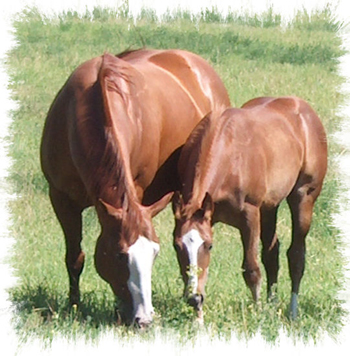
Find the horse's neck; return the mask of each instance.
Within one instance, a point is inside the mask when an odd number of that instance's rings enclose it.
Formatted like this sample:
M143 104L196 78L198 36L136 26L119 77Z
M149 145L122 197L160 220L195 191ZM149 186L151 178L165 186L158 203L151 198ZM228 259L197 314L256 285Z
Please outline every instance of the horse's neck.
M130 164L130 156L127 148L121 141L117 140L112 128L106 126L102 132L93 133L96 131L91 130L87 131L90 139L86 139L88 135L85 135L86 142L84 145L84 154L88 163L86 166L86 175L89 194L96 199L101 199L118 208L121 208L125 197L130 201L137 201L137 195L132 176Z

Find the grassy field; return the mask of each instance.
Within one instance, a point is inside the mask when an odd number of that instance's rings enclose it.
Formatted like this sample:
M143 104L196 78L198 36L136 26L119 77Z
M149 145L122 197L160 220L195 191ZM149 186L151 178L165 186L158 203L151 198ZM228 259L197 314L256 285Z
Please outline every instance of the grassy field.
M285 254L290 242L290 215L285 203L279 211L278 233L281 241L281 265L277 303L267 305L265 287L262 296L262 302L255 306L241 276L242 248L237 231L221 224L215 227L213 252L205 306L205 326L201 330L193 321L193 312L181 298L183 286L172 244L173 220L170 207L155 218L154 223L161 242L161 253L154 266L153 281L153 303L157 314L153 327L139 337L152 340L158 332L177 338L195 336L203 332L212 337L230 338L232 334L247 339L260 332L268 342L275 342L282 330L293 338L317 342L324 332L335 337L341 329L345 311L337 294L344 284L342 246L337 228L332 225L332 214L338 210L336 200L342 188L338 179L335 158L341 149L331 137L343 119L337 116L337 109L344 99L338 91L342 80L337 71L337 59L342 55L340 38L336 35L340 24L334 22L328 10L312 14L300 12L288 26L282 26L280 17L269 10L261 16L239 16L234 13L223 19L215 10L206 11L196 18L185 12L166 15L161 23L157 21L154 12L145 9L135 23L125 7L117 12L98 8L82 16L68 12L53 18L46 18L35 9L28 9L19 15L14 22L18 44L8 55L8 68L11 78L12 98L18 102L18 109L12 113L13 121L10 134L10 153L13 159L10 179L12 188L17 197L10 205L12 216L12 234L16 241L11 262L20 280L9 293L16 310L13 323L23 339L34 335L49 343L59 332L70 338L80 336L96 340L103 331L112 332L123 341L135 337L136 330L115 326L113 315L114 298L109 286L97 275L93 263L95 241L100 231L93 209L86 211L84 218L84 236L83 245L87 258L81 281L82 305L78 311L68 311L68 281L64 261L65 248L63 236L48 199L46 182L41 172L39 162L39 147L44 120L52 100L73 69L82 62L106 51L117 53L129 48L137 48L145 45L151 48L182 48L200 54L214 66L226 85L233 105L239 106L253 97L265 95L297 95L307 100L320 115L329 136L329 169L323 192L316 206L313 224L307 240L306 270L301 286L299 319L292 323L288 317L290 283Z

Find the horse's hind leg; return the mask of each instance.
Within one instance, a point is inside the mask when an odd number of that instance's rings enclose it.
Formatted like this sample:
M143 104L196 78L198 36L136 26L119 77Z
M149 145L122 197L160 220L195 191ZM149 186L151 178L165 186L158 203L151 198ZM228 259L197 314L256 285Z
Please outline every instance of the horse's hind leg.
M258 262L258 250L260 234L260 212L258 207L246 203L241 219L239 228L243 245L244 253L244 258L242 267L243 271L243 276L247 286L248 286L252 293L253 299L256 301L260 298L261 274Z
M267 295L268 299L274 298L272 286L277 284L278 273L279 267L279 242L277 238L276 231L276 227L277 213L278 207L270 210L265 210L261 211L261 239L263 248L262 249L262 260L265 268L267 279Z
M311 189L305 186L294 189L287 199L292 215L292 240L291 245L287 252L290 276L292 283L292 289L290 309L292 320L297 317L298 294L301 280L303 276L305 265L305 254L306 250L305 239L310 228L314 204L317 196L315 189L310 193Z
M79 288L79 278L82 271L83 270L85 255L81 248L82 232L82 209L65 194L50 186L50 197L54 210L63 230L66 244L66 265L69 277L69 297L70 305L79 304L80 295Z

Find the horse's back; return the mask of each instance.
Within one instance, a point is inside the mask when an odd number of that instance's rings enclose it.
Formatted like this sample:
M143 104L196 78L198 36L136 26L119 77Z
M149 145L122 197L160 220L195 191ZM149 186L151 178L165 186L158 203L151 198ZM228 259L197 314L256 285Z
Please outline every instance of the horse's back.
M192 99L195 104L198 105L201 111L202 117L210 111L221 112L230 105L230 102L227 91L222 81L208 62L197 54L184 50L177 49L167 50L139 49L141 50L132 51L121 54L119 57L142 72L150 68L155 67L159 74L161 70L171 75L174 80ZM148 79L156 79L154 76ZM205 101L202 95L206 96ZM148 85L153 85L150 81Z

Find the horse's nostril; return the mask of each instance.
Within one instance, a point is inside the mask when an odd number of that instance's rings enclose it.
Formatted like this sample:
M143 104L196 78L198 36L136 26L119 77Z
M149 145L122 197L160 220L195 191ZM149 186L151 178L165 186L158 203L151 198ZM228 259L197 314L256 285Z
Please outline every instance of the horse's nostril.
M136 327L140 327L140 318L135 318L135 325Z
M144 320L138 317L136 317L135 320L135 327L139 328L140 329L145 329L150 326L150 325L152 321L150 320Z

